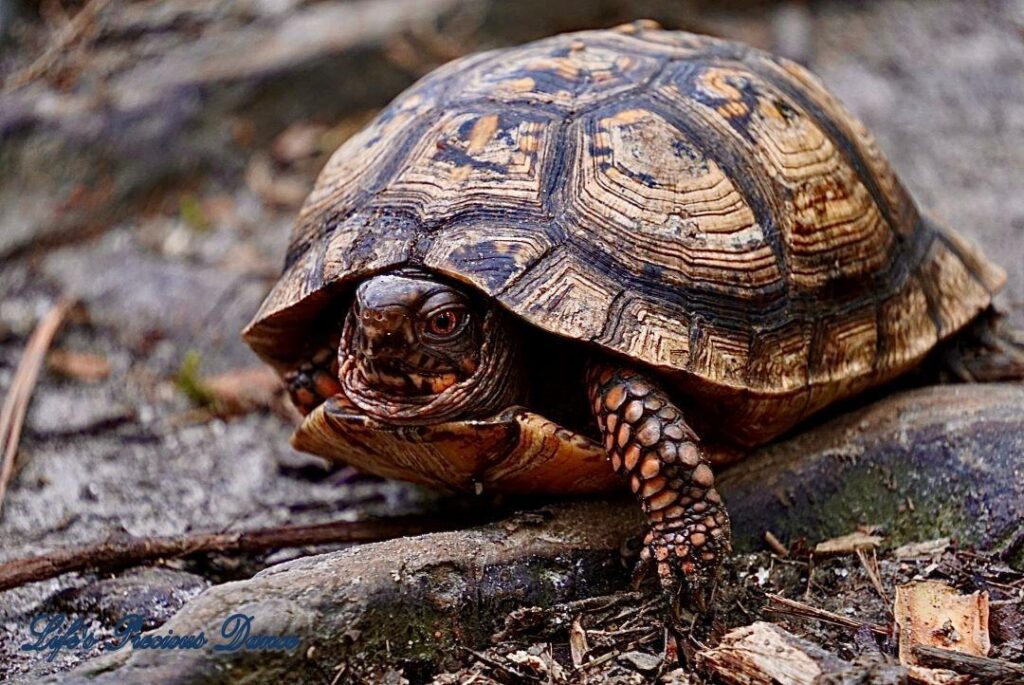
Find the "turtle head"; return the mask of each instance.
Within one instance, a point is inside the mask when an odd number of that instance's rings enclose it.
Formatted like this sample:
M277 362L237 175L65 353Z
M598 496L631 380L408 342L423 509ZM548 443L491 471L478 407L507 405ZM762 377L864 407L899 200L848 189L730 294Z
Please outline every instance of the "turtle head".
M521 394L521 381L516 367L517 349L514 332L503 312L456 286L451 285L426 272L405 271L371 277L357 287L345 324L340 351L340 378L347 397L370 416L393 423L422 424L487 415L515 403Z

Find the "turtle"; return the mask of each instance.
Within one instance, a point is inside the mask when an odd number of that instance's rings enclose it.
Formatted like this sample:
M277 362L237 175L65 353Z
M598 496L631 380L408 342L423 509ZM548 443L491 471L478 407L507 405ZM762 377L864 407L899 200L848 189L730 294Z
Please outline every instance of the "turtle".
M243 334L250 347L280 373L304 418L292 437L293 446L373 473L453 490L560 494L632 489L649 523L639 560L669 592L704 596L730 546L730 518L715 482L717 468L786 433L825 408L902 375L971 323L988 318L1006 275L975 246L917 206L868 131L813 74L794 62L736 42L662 28L643 20L612 29L576 32L462 57L431 72L402 93L330 157L296 219L281 275Z

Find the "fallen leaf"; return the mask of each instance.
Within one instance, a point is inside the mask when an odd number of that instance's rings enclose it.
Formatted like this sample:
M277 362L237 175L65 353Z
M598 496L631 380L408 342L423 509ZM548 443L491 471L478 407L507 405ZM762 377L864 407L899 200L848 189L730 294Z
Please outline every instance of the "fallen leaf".
M263 365L233 369L216 375L205 376L200 373L201 359L197 352L191 350L186 356L175 378L176 385L195 403L213 415L223 417L238 415L261 409L271 409L282 415L288 415L287 408L291 404L284 399L284 389L281 381L271 368Z
M573 620L570 630L569 640L570 644L571 659L574 667L579 668L584 662L585 657L589 649L586 633L580 622L579 617Z
M257 366L235 369L203 379L203 385L222 413L243 413L257 409L272 408L280 397L283 389L280 379L271 368L264 366Z
M818 543L814 550L814 556L828 556L852 554L858 550L878 548L882 541L882 537L858 531Z
M55 349L47 356L47 366L49 370L61 376L84 382L97 382L108 377L111 369L108 360L102 355L65 349Z
M990 649L988 593L979 591L965 596L943 583L935 581L924 581L897 586L894 604L894 613L899 641L899 660L905 665L919 665L912 648L917 645L932 646L978 656L987 656Z
M951 541L949 537L944 537L936 539L922 542L908 543L897 548L893 553L893 557L897 559L915 559L930 558L942 553L949 547Z

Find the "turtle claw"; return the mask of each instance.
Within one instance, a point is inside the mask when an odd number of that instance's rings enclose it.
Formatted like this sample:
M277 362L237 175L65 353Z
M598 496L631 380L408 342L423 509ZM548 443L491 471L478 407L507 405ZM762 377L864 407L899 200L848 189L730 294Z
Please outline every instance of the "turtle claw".
M651 575L654 566L652 557L646 545L640 552L640 556L633 569L630 581L630 588L634 591L639 591L643 585Z
M646 537L638 567L645 564L655 568L663 592L671 601L673 606L680 605L700 613L706 613L711 606L721 560L730 552L727 532L721 528L703 533L699 531L691 532L688 525L679 526L668 530L652 529ZM693 540L701 540L701 545L693 547Z

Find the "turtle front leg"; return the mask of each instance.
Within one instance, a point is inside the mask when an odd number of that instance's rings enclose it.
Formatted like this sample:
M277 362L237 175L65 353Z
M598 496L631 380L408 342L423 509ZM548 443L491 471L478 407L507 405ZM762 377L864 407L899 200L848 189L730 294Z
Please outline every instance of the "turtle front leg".
M730 550L730 523L721 498L714 486L714 475L695 434L669 396L647 377L628 369L601 364L592 367L587 376L592 409L604 439L604 445L614 470L629 479L631 488L639 500L650 525L641 554L641 570L654 562L662 587L674 597L682 587L698 605L704 605L713 586L721 560Z
M338 376L337 348L325 347L317 350L307 362L303 363L296 369L284 374L283 379L293 404L305 416L324 401L342 391Z

